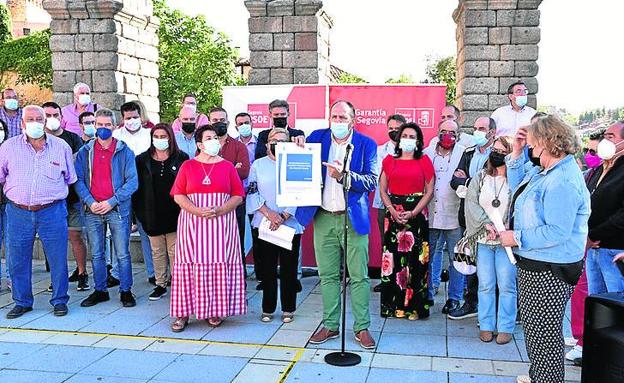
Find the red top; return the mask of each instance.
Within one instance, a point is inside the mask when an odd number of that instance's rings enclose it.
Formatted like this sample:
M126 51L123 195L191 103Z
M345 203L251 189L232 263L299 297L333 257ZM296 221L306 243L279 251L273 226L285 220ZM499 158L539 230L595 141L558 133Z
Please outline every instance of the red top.
M249 155L245 144L232 138L228 135L225 142L221 148L219 155L236 166L236 163L241 163L241 167L236 169L237 173L242 181L248 178L250 170L250 166Z
M182 164L178 173L170 194L173 196L178 195L186 195L198 193L224 193L233 196L239 196L244 197L245 195L242 183L233 165L229 162L225 160L212 164L208 164L202 163L195 159L191 159ZM208 185L203 183L207 176L210 181Z
M388 190L389 194L400 195L406 195L424 192L424 188L425 184L431 181L435 174L434 168L430 159L427 155L423 155L420 159L401 160L389 155L382 161L382 171L386 174L386 178L388 183Z
M94 199L99 202L106 201L114 196L114 193L112 181L112 159L115 151L117 140L113 138L111 145L107 148L105 150L97 139L94 146L93 162L91 180L91 193Z

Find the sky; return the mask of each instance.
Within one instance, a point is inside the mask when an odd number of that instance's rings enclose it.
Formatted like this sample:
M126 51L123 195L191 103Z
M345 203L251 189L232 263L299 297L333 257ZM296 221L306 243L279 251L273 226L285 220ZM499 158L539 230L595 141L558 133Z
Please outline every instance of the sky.
M592 108L624 106L621 95L624 88L624 51L621 45L622 22L621 17L624 13L624 0L593 0L590 7L586 2L577 0L544 0L541 6L541 41L539 45L538 105L555 105L576 113ZM334 25L331 34L331 62L340 68L360 76L373 83L383 83L387 79L406 73L418 82L424 78L427 58L439 58L456 54L455 27L451 14L457 5L458 0L325 0L325 9L333 17ZM212 26L228 35L243 57L249 57L247 20L249 16L242 0L168 0L168 4L190 15L203 14Z

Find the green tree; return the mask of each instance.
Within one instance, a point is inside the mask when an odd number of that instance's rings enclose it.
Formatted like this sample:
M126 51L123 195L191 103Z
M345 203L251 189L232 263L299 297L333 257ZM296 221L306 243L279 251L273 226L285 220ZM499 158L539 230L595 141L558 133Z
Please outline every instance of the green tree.
M18 76L18 83L32 83L37 85L42 88L51 88L52 84L52 76L51 53L49 47L50 29L33 33L25 37L13 40L0 45L0 85L6 85L6 75L10 72L16 72Z
M6 4L0 3L0 45L6 43L12 39L12 24L9 11Z
M450 56L435 60L431 58L427 59L426 75L427 77L424 81L424 83L437 83L446 84L447 87L446 92L446 100L447 104L452 104L455 102L456 92L456 60L454 56Z
M205 111L214 106L221 105L222 99L222 87L240 84L240 79L236 73L234 65L238 57L238 51L230 45L230 41L225 35L214 30L206 21L202 15L191 17L168 7L164 0L154 0L154 15L160 18L160 27L158 31L159 43L159 69L160 73L159 84L161 115L162 121L171 121L176 118L179 111L182 96L190 91L197 95L198 103L198 110Z
M402 74L397 78L390 78L385 81L386 84L408 84L413 83L415 82L411 76L407 74Z
M356 75L346 72L342 72L339 77L336 81L336 83L341 84L353 84L364 83L368 83L366 80Z

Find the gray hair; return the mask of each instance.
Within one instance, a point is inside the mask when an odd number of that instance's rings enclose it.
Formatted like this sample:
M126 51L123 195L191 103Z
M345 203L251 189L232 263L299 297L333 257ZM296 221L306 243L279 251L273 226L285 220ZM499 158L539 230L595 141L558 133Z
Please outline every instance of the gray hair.
M105 108L101 108L96 111L95 116L96 120L99 117L109 117L114 126L115 124L116 126L116 120L114 112L112 110Z
M73 88L73 93L74 95L78 93L81 88L86 88L89 90L89 94L91 91L90 87L86 84L81 82L78 83L76 83Z
M43 108L37 105L28 105L23 108L22 119L24 119L24 117L27 111L33 110L37 112L45 119L45 112Z

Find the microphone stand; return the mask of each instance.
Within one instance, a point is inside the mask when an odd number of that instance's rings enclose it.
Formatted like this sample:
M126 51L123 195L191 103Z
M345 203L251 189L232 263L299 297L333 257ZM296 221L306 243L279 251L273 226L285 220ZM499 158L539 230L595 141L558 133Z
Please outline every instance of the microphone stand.
M348 198L348 194L351 187L351 178L350 165L351 155L353 148L352 144L348 144L346 149L345 158L342 174L344 175L342 179L345 207L343 234L344 242L342 264L342 301L341 324L341 350L336 352L329 353L324 357L325 362L331 365L343 367L354 366L361 362L361 357L357 354L345 351L345 338L346 332L345 328L346 322L347 286L347 261L346 263L348 240L347 242L348 224L348 211L349 205Z

